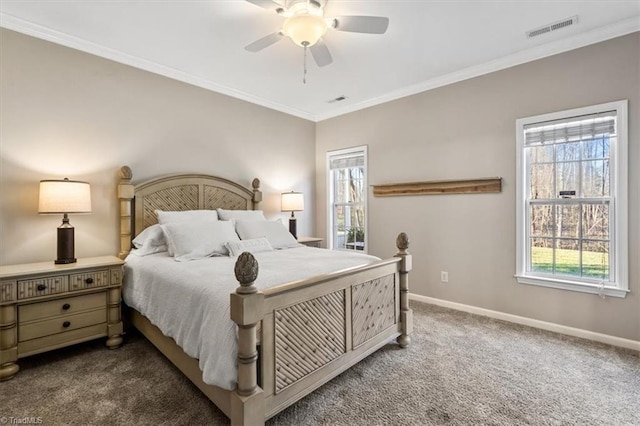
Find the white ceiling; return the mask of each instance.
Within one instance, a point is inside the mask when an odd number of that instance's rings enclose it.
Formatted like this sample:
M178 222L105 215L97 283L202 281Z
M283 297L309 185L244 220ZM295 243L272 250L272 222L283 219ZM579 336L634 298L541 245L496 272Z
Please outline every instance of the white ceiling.
M358 34L331 30L324 37L335 62L321 69L309 58L307 84L302 84L303 50L286 39L257 53L245 52L244 46L280 28L284 18L243 0L120 0L2 0L0 7L1 26L121 62L314 121L318 121L439 86L640 30L640 0L617 1L537 0L385 0L351 1L327 0L325 16L352 15L388 16L391 21L385 35ZM579 24L531 39L526 38L526 31L575 16ZM331 104L326 101L342 95L348 100Z

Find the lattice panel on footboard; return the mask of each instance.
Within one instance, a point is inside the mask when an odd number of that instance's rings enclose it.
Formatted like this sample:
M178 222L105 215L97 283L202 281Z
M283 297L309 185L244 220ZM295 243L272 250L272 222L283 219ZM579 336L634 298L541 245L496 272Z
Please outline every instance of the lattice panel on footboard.
M354 348L360 345L376 335L381 331L394 324L396 320L395 309L395 275L391 274L383 277L352 286L352 321L353 343Z
M204 185L204 200L203 209L212 209L221 208L231 210L248 209L252 207L248 205L247 199L237 194L235 194L226 189L214 186Z
M276 376L276 393L277 393L345 353L345 290L341 290L321 297L279 310L275 310Z
M183 185L160 190L145 196L143 204L143 216L144 220L143 227L145 228L157 223L157 217L155 210L179 211L188 210L195 210L199 208L198 197L198 184L192 185Z

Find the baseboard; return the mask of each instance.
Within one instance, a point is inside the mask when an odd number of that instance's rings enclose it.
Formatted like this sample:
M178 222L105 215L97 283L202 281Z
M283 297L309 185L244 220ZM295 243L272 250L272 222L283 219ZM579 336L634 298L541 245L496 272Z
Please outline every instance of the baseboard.
M479 315L536 328L581 338L629 349L640 351L640 341L631 340L590 331L561 325L491 310L473 306L415 294L410 294L409 298L416 301Z

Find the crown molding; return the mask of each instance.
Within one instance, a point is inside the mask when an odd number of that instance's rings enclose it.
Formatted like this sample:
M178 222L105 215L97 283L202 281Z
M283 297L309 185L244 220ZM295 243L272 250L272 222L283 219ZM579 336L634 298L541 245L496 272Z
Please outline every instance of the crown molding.
M91 54L163 76L248 102L311 121L315 121L315 116L307 112L293 108L258 97L245 92L236 90L193 75L168 66L144 59L79 38L30 22L0 11L0 27L18 32Z
M318 122L416 94L515 66L572 50L639 31L640 31L640 18L634 17L610 25L597 28L590 31L535 47L491 61L424 81L419 83L399 90L393 91L381 96L323 114L316 115L314 121Z
M186 83L284 113L314 122L318 122L451 84L582 47L635 32L640 31L640 19L635 17L566 38L535 47L491 61L441 76L364 101L325 113L315 114L270 101L193 75L170 67L97 44L30 22L0 11L0 27L8 29L108 59Z

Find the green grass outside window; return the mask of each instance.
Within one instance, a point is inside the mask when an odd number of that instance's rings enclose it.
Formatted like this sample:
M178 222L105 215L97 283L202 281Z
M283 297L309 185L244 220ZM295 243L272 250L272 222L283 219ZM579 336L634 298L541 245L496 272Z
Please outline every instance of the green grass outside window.
M555 273L557 274L607 279L609 275L608 253L583 251L582 254L582 274L580 266L580 251L576 250L562 249L556 249L556 258ZM553 266L553 248L531 247L532 254L531 265L532 271L547 273L554 273Z

